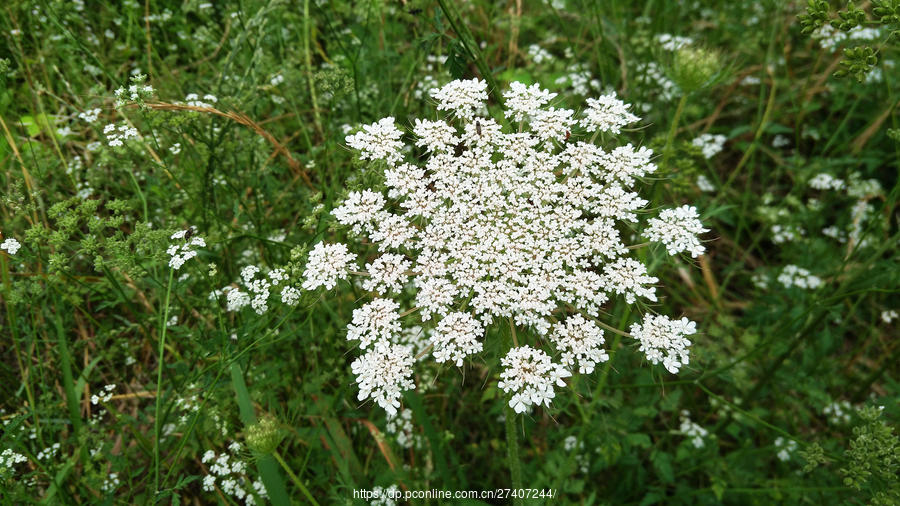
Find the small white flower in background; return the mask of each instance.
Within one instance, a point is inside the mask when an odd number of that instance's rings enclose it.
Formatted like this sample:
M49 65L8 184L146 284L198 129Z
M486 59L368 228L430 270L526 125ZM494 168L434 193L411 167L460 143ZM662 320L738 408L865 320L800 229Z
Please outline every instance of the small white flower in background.
M5 250L9 255L14 255L18 252L22 245L14 238L6 238L0 245L0 250Z
M853 409L851 405L848 401L844 400L845 401L835 401L823 408L823 413L828 419L829 423L836 425L846 425L850 423L851 419L851 413Z
M723 135L718 134L716 135L705 133L692 140L692 145L693 145L701 149L703 156L707 159L711 158L722 151L727 138Z
M57 455L61 446L59 442L58 442L38 452L36 456L37 460L42 461L49 459Z
M93 108L95 109L90 109L82 112L78 114L78 117L87 123L91 124L97 121L99 115L102 111L98 108Z
M223 494L238 501L244 501L244 505L251 506L256 504L254 493L261 498L267 498L267 491L260 480L252 481L247 477L247 463L237 457L242 447L237 443L233 443L228 446L229 453L218 454L212 450L207 450L200 460L209 468L209 473L203 479L201 483L202 490L208 492L215 492L217 485Z
M662 48L667 51L674 51L688 45L692 45L694 42L692 38L681 36L674 36L670 34L664 33L656 35L656 42L659 43Z
M370 503L370 506L396 506L397 502L396 499L402 499L402 492L397 485L392 485L389 487L385 488L378 486L373 487L372 492L373 497Z
M661 242L666 246L667 252L671 255L686 251L694 258L704 253L705 247L700 244L697 235L707 232L700 222L696 207L685 205L678 208L662 210L658 218L649 219L649 227L645 229L644 236L653 241Z
M15 452L11 449L7 448L0 453L0 471L4 471L0 475L1 476L12 470L15 465L20 463L27 462L27 458L25 456Z
M776 450L778 450L776 455L779 460L785 462L791 459L792 454L795 452L798 446L795 440L788 440L780 436L774 442Z
M426 354L422 353L431 346L431 342L430 337L434 331L431 329L426 330L419 326L410 326L402 329L400 333L393 336L391 342L397 344L405 346L409 348L414 357L419 357L415 360L420 361L426 359Z
M166 253L170 255L169 266L176 270L180 269L185 262L190 259L196 257L197 253L195 248L200 247L206 247L206 242L201 236L194 235L196 228L192 226L187 229L179 231L173 234L170 239L177 241L168 248Z
M886 310L881 312L881 318L884 323L890 324L893 320L898 318L898 311L894 310Z
M311 290L323 286L328 290L333 289L339 279L347 279L349 266L355 267L356 254L349 252L347 246L341 243L329 244L320 241L309 254L307 264L303 276L304 280L301 287L305 290Z
M690 419L690 413L686 410L681 411L679 433L682 435L691 439L691 442L694 447L699 449L705 447L705 442L704 438L708 436L708 431Z
M630 329L632 336L640 342L639 351L643 352L651 363L655 365L661 362L669 372L675 374L684 366L689 363L689 349L691 343L685 336L696 334L696 323L685 318L678 320L673 320L663 315L650 315L645 317L642 324L633 324Z
M555 58L550 52L536 44L530 44L527 49L527 53L532 60L532 62L536 64L540 64L546 61L551 61Z
M276 74L275 76L271 78L270 83L273 86L277 86L282 83L283 83L285 79L283 75L281 74Z
M795 265L786 265L776 279L787 288L794 286L804 289L815 289L821 286L824 282L820 278L810 273L807 269L801 268Z
M784 225L776 224L771 226L772 237L772 241L777 244L794 241L801 237L805 236L805 232L802 228L792 225Z
M181 144L179 143L173 143L169 148L169 150L172 155L176 155L180 153L181 151Z
M587 473L589 469L589 461L587 456L584 451L585 446L583 441L579 441L577 437L571 434L564 439L564 450L567 452L571 452L575 451L574 459L579 471L583 474Z
M111 384L105 386L99 394L93 394L91 398L91 402L94 406L102 402L104 403L110 401L113 395L113 391L115 390L116 386L115 384Z
M437 362L454 361L457 367L461 367L466 356L483 351L483 344L479 340L483 335L484 331L482 323L467 313L454 312L448 314L441 319L430 339L434 346L433 354Z
M846 184L842 179L836 178L827 173L819 173L810 180L809 183L810 187L821 190L829 190L827 189L841 190L846 188Z
M579 374L591 374L597 363L607 362L609 358L607 353L601 346L605 341L602 330L592 321L585 319L580 313L569 317L563 322L555 324L550 335L551 340L562 354L561 362L571 370L577 361Z
M421 447L423 442L422 437L414 433L415 427L412 421L412 411L409 409L403 409L395 416L389 416L387 420L385 432L394 436L395 440L399 446L406 448Z
M400 332L399 314L397 310L400 305L389 299L377 298L363 306L354 310L352 322L348 327L347 340L360 340L359 348L364 349L373 343L390 341L392 336Z
M201 97L196 93L190 93L184 98L185 105L197 107L213 108L215 103L219 100L214 95L208 94L204 95L201 101Z
M395 416L400 406L399 400L403 391L415 388L412 378L412 367L414 360L410 348L406 346L388 344L383 342L377 344L369 351L354 360L351 365L351 371L355 375L359 388L358 400L362 401L370 398L385 410L389 416Z
M504 368L497 386L512 396L508 404L517 413L523 413L528 410L534 405L542 405L549 407L550 402L555 396L554 386L564 387L565 383L562 379L572 375L562 365L553 363L549 355L541 350L535 349L527 345L512 348L505 357L501 359L501 364Z
M143 84L146 76L141 75L139 69L134 69L138 72L132 72L133 77L131 78L132 84L127 88L121 87L115 90L114 94L116 98L115 107L121 107L130 102L139 102L151 98L156 91L151 85Z
M777 149L789 146L792 144L789 138L781 134L777 134L772 141L772 147Z
M130 126L123 122L119 125L109 124L104 127L103 132L106 136L108 145L114 147L123 146L126 140L140 137L138 130L135 128Z
M709 193L717 191L715 185L704 175L699 175L696 180L696 184L699 189L703 192Z

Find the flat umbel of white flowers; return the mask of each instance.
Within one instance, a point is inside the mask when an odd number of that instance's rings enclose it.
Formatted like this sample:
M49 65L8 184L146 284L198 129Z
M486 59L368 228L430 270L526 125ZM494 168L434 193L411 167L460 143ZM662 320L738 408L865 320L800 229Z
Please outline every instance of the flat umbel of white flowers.
M379 296L354 312L347 336L368 352L353 364L361 386L360 399L373 398L390 412L396 409L400 386L410 385L406 374L378 375L375 362L404 363L399 342L402 316L414 313L422 325L435 325L429 341L434 359L462 366L466 358L482 352L485 328L498 319L510 319L515 326L529 328L539 335L549 334L553 323L574 310L581 313L558 325L550 338L563 364L556 364L545 351L525 346L513 349L505 361L507 369L528 359L543 369L546 381L512 375L503 379L517 412L535 404L549 405L553 388L577 366L580 373L591 373L596 364L608 359L600 329L583 315L596 318L610 297L622 296L628 303L656 299L656 278L648 274L646 266L630 254L621 232L642 226L639 216L647 202L633 189L643 176L656 172L652 150L631 145L603 146L592 143L603 132L605 140L640 119L614 94L588 100L584 113L549 105L556 95L537 86L512 83L506 94L506 119L515 125L511 131L486 114L486 83L474 79L454 81L430 93L444 119L414 121L412 131L419 154L405 155L404 134L393 117L384 118L345 138L349 146L358 151L360 159L383 163L386 194L372 190L353 191L333 213L336 220L375 245L381 254L367 265L361 287ZM664 211L640 234L665 245L669 253L701 254L703 250L696 235L704 231L693 206ZM344 244L319 244L313 249L304 277L303 288L332 287L355 267L355 257ZM414 293L411 303L404 295L403 286ZM403 313L400 308L408 304L414 309ZM397 301L384 297L396 293Z

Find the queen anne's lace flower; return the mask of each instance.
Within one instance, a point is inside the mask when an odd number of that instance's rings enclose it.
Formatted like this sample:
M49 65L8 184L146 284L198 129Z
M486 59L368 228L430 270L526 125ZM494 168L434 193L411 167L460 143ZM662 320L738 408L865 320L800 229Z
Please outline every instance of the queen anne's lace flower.
M648 202L631 189L643 177L656 171L651 149L631 145L602 147L572 136L571 128L579 123L590 132L619 133L622 127L639 120L615 94L589 101L585 113L547 106L555 95L535 85L513 84L506 94L506 117L519 123L510 129L485 115L486 82L477 79L453 82L430 92L439 110L451 113L441 120L414 120L412 142L427 153L406 157L401 134L391 117L364 127L346 140L364 159L383 160L385 193L370 190L354 191L332 212L337 221L376 246L382 254L367 265L361 286L381 297L396 292L398 303L379 298L355 311L347 335L371 356L403 335L399 315L415 315L411 327L434 319L432 341L434 359L462 365L465 358L482 350L484 328L501 318L545 336L561 313L572 310L595 317L613 294L622 295L629 304L641 299L656 301L655 279L644 264L631 256L623 238L641 234L639 215ZM552 363L548 354L525 345L512 351L504 360L503 388L515 396L512 405L519 413L535 404L548 405L553 396L552 386L571 374L564 365ZM601 330L575 314L551 336L566 365L587 373L606 358ZM325 254L318 246L311 254L305 289L332 285L344 276L353 257L342 248L339 255ZM410 309L401 313L404 287L414 294Z
M504 92L503 96L506 100L506 116L515 121L522 121L533 115L544 105L554 98L557 94L544 90L536 83L529 87L522 83L518 82L512 82L508 91Z
M482 351L483 345L479 340L483 334L483 325L467 313L454 312L444 316L438 324L430 339L434 346L433 354L437 362L454 361L457 367L461 367L466 356Z
M177 270L188 260L195 257L197 254L196 247L206 247L205 240L201 237L194 235L194 227L179 231L171 235L170 239L177 241L166 250L170 257L169 265L172 269Z
M401 255L386 253L374 261L366 265L366 269L370 277L363 280L362 285L363 289L376 292L382 295L390 291L399 291L408 277L407 272L411 266L411 262L407 260Z
M367 348L371 343L381 341L389 341L393 335L400 331L399 316L397 312L399 305L390 299L377 298L365 305L354 310L352 322L348 327L347 340L359 340L361 349Z
M22 245L14 238L6 238L0 245L0 249L5 251L11 255L15 255L18 251Z
M696 333L696 323L684 318L674 320L662 315L648 315L641 324L633 324L630 329L632 336L640 342L640 351L645 353L648 360L655 365L661 361L668 371L674 374L678 372L681 367L688 364L689 360L688 347L692 344L685 336Z
M512 348L505 357L501 360L501 364L504 368L497 386L507 393L512 394L509 406L517 413L522 413L528 410L532 405L543 405L549 407L550 402L555 396L554 386L565 386L563 379L572 375L562 365L553 363L550 357L543 351L525 345L518 347Z
M351 366L352 373L356 375L359 388L358 400L362 401L368 398L373 400L387 412L389 416L395 416L400 405L399 399L403 391L414 388L414 384L411 378L414 358L409 347L384 343L380 343L371 350L354 360Z
M400 149L404 146L400 140L402 133L395 125L394 117L387 117L373 124L364 126L363 130L346 138L347 144L352 148L359 150L363 159L378 160L383 160L393 163L401 158Z
M442 87L430 91L430 96L438 101L437 110L448 110L452 112L459 118L470 120L474 117L476 109L482 106L487 99L487 82L477 79L469 80L455 80Z
M644 233L645 237L653 241L661 242L666 246L668 254L673 255L685 251L689 252L693 258L703 254L705 249L698 240L697 235L709 231L702 226L696 208L692 206L685 205L674 209L666 209L661 212L658 218L649 219L649 226Z
M303 276L302 289L311 290L323 286L328 290L333 289L339 279L346 279L348 272L348 267L355 264L356 254L349 252L347 246L341 243L327 244L319 242L309 254L308 261Z
M619 134L622 127L632 123L637 122L640 118L628 111L629 106L616 97L615 92L595 99L588 98L587 103L588 107L585 112L585 117L581 121L581 125L590 132L600 131L601 132L611 132L615 134Z
M577 314L569 317L565 322L554 325L550 338L556 347L562 354L561 362L571 370L578 361L578 372L582 374L589 374L593 372L596 364L609 360L609 356L601 346L605 342L602 331L594 322L587 320L582 316Z

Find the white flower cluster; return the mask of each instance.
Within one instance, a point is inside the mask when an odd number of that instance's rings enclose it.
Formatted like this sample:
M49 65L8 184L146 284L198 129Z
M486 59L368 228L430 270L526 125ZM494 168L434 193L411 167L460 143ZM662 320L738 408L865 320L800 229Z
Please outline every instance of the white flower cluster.
M82 112L78 114L78 118L90 124L94 123L98 118L102 111L98 108L93 108L95 109L90 109Z
M564 439L564 450L567 452L574 452L574 460L577 467L582 474L586 474L589 469L589 461L588 456L585 452L585 446L583 441L579 441L577 437L571 434Z
M355 264L356 255L349 252L347 246L343 244L327 244L319 242L309 254L303 278L302 289L311 290L323 286L328 290L333 289L339 279L346 279L348 272L348 267Z
M669 254L674 255L684 251L689 252L693 258L704 253L705 247L700 244L697 235L707 232L700 221L698 212L694 206L685 205L674 209L666 209L661 212L658 218L649 219L649 225L644 234L649 240L661 242L665 245Z
M28 460L25 456L15 452L11 449L7 448L0 454L0 476L4 476L11 471L16 464L25 462Z
M810 180L809 183L810 187L820 190L827 190L831 189L836 190L843 190L846 186L844 180L834 177L827 173L819 173Z
M371 506L397 506L397 500L403 499L403 491L396 485L392 485L386 488L380 486L376 486L371 490L372 498L369 504Z
M105 403L110 401L113 395L113 391L115 390L116 386L115 384L110 384L104 386L102 390L99 394L95 394L91 396L91 404L96 405L100 403Z
M457 367L461 367L465 357L482 351L483 345L478 339L483 335L484 329L482 323L467 313L454 312L448 314L441 319L430 339L434 346L433 354L437 362L454 361Z
M215 103L217 103L218 100L216 96L210 94L206 94L201 98L197 93L191 93L186 96L184 100L186 105L190 106L199 107L213 108Z
M257 504L257 498L264 499L268 498L266 490L262 482L258 480L252 482L246 477L247 467L246 463L233 455L242 449L238 443L233 443L228 446L231 454L227 453L218 454L212 450L207 450L201 458L202 463L209 467L209 472L202 481L202 489L207 492L214 492L218 486L222 493L238 500L243 500L245 505L250 506Z
M894 320L900 317L897 310L885 310L881 312L881 318L884 323L889 324Z
M828 419L829 423L836 425L846 425L850 423L851 419L852 406L848 401L844 400L845 401L836 401L824 407L823 413Z
M530 409L534 405L542 405L549 407L550 402L555 396L554 386L565 386L563 379L572 375L561 365L552 362L551 357L541 350L533 348L527 345L511 348L505 357L501 360L501 364L504 368L497 386L507 393L512 394L508 405L517 413L522 413Z
M422 436L415 433L415 427L412 421L412 411L409 409L403 409L395 416L389 416L386 425L386 433L393 435L398 445L404 448L420 448L424 441Z
M410 347L386 343L382 341L375 345L373 349L354 360L351 366L351 371L356 375L359 388L358 400L362 401L371 398L391 416L396 415L400 404L399 400L403 391L415 388L412 379L412 367L414 360Z
M795 452L798 446L797 442L793 440L789 440L779 436L774 441L775 448L778 450L776 455L779 460L785 462L791 459L792 454Z
M678 372L680 368L688 364L689 360L688 348L692 344L685 336L696 334L696 323L684 318L673 320L663 315L648 315L641 324L633 324L630 329L632 336L640 342L639 350L645 354L647 359L654 365L662 362L666 369L673 374Z
M701 174L697 177L696 182L697 187L703 192L710 193L716 191L716 187L706 176Z
M195 227L192 226L187 229L179 231L171 235L169 238L178 242L169 246L167 253L170 257L169 266L175 270L179 270L187 260L194 258L197 254L196 247L206 247L206 242L202 237L195 235Z
M577 138L584 134L619 133L623 127L639 120L614 93L589 100L583 114L547 105L556 95L535 85L512 84L506 94L506 117L519 125L509 133L495 119L484 115L488 87L483 80L456 80L430 92L440 111L448 111L450 119L414 120L414 143L427 154L408 161L402 132L391 117L366 126L345 139L362 159L384 162L385 194L371 190L352 191L332 213L336 220L375 245L382 254L366 265L361 287L379 298L355 311L347 335L367 353L353 364L360 373L360 399L372 398L396 411L400 391L410 385L412 354L409 345L399 345L402 316L416 312L422 323L437 319L431 340L434 359L462 365L464 358L481 350L485 327L500 319L511 319L515 326L529 327L542 336L550 332L553 313L573 306L578 312L595 318L612 295L622 295L629 304L641 299L656 301L655 278L647 273L647 266L629 255L621 231L633 229L646 202L633 188L641 178L656 171L651 149L630 145L603 147ZM510 352L507 363L548 357L541 381L532 373L525 384L515 373L503 382L516 398L512 404L519 410L552 400L552 386L571 374L563 366L549 362L549 355L526 346ZM343 244L318 244L309 256L303 289L331 288L355 269L356 258ZM555 336L569 364L587 372L607 357L601 348L602 332L583 318ZM663 212L651 234L674 251L704 252L695 234L704 232L693 206ZM383 296L414 290L414 304L407 313ZM390 366L376 361L391 360Z
M263 271L258 267L252 264L243 268L240 273L242 285L246 291L236 286L227 286L210 294L209 299L214 300L224 295L226 302L226 311L235 312L248 305L258 314L261 315L267 312L269 300L272 290L282 285L280 294L282 302L290 306L295 306L299 302L300 291L286 283L288 279L287 272L282 268L273 269L266 274L256 277Z
M126 140L139 137L139 133L137 129L123 122L119 125L113 124L109 124L104 127L103 132L105 135L109 146L114 147L123 146Z
M721 152L727 139L724 135L718 134L714 135L709 133L705 133L692 140L692 145L701 149L704 158L709 159Z
M130 102L134 102L150 98L155 92L154 88L150 85L136 83L131 85L127 88L121 87L115 90L114 94L116 98L116 107L120 107ZM133 80L141 77L143 76L136 76Z
M690 419L690 413L686 410L681 410L680 425L678 433L686 437L690 438L692 445L698 449L705 447L705 442L704 438L708 436L708 431Z
M586 319L581 315L576 314L555 325L550 335L550 339L561 353L561 363L572 370L577 360L579 374L591 374L597 364L608 361L609 357L606 351L601 346L605 342L602 330L592 321Z
M15 255L21 247L21 244L14 238L6 238L0 245L0 249L5 251L11 255Z
M807 269L801 268L795 265L786 265L776 280L787 288L794 286L804 289L808 289L812 290L821 286L824 282L819 277L811 274Z
M660 44L661 48L667 51L674 51L688 45L692 45L694 42L692 38L681 36L677 36L666 33L656 35L656 42Z

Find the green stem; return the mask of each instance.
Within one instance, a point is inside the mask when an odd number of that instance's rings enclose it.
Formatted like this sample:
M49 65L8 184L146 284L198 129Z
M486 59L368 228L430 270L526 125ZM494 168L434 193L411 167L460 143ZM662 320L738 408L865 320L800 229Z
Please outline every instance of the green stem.
M160 464L160 451L161 421L160 417L161 407L161 390L162 374L164 359L164 348L167 330L169 305L172 284L174 273L174 269L170 268L164 304L163 314L160 325L160 333L158 353L158 364L154 427L154 489L157 494L159 492Z
M500 88L481 52L471 32L458 16L452 5L445 0L438 0L440 7L454 31L459 37L460 41L473 58L478 69L489 86L489 92L496 102L502 106L504 102Z
M663 161L662 166L667 168L667 163L671 156L672 152L672 146L677 131L677 127L679 122L688 98L687 94L684 94L680 99L667 137L663 155Z
M508 404L505 407L505 426L507 442L507 449L508 463L510 470L512 484L512 488L517 492L523 488L522 481L522 477L521 464L519 456L519 450L516 431L516 423L517 415ZM523 501L518 492L513 499L513 504L518 505L522 505Z
M279 453L276 450L272 455L287 473L292 481L301 491L306 498L315 506L319 506L319 504L312 495L300 479L292 471Z
M321 138L323 133L315 89L315 87L312 76L312 70L310 46L310 27L309 0L304 0L304 61L306 69L307 83L309 90L314 117L315 125L317 132Z

